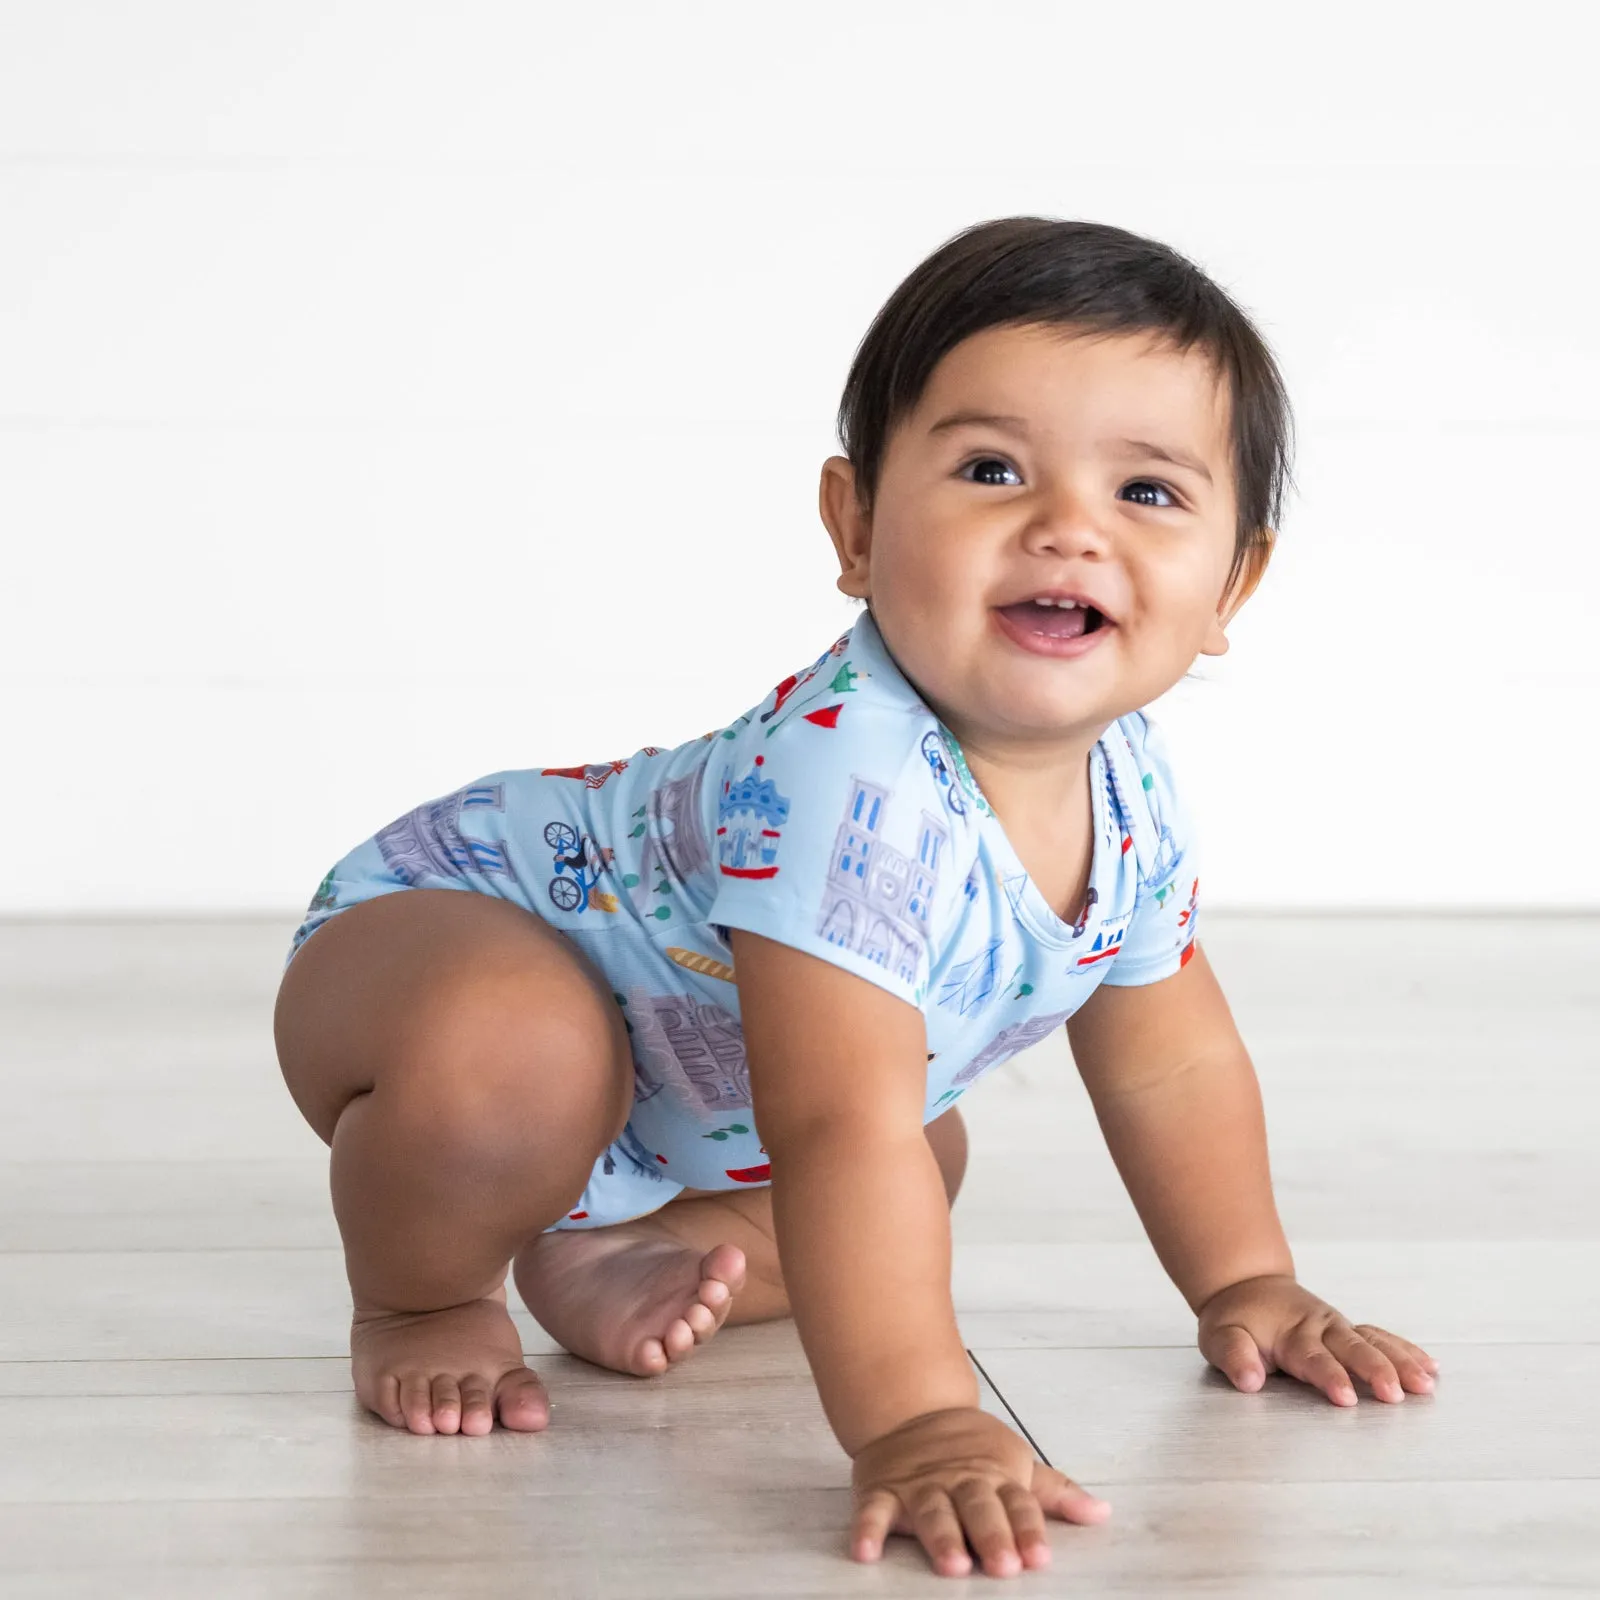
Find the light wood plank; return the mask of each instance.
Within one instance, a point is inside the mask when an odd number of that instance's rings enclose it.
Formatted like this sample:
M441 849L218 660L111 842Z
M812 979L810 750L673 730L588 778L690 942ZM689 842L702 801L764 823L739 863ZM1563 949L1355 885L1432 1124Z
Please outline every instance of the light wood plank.
M1358 1381L1359 1405L1339 1408L1299 1381L1276 1373L1256 1395L1241 1394L1196 1352L1156 1349L975 1349L978 1359L1051 1463L1099 1492L1121 1483L1398 1481L1471 1482L1600 1479L1600 1345L1440 1345L1432 1351L1442 1365L1436 1392L1392 1405L1374 1400Z
M91 1252L340 1248L329 1200L326 1153L295 1161L105 1162L0 1164L0 1251ZM1305 1243L1379 1237L1399 1241L1600 1239L1600 1163L1580 1153L1360 1151L1297 1151L1276 1160L1274 1174L1280 1212L1292 1241ZM1064 1163L1005 1162L985 1152L974 1157L953 1215L953 1235L960 1246L1144 1241L1144 1230L1104 1147Z
M1583 1241L1506 1241L1405 1244L1313 1241L1295 1247L1298 1278L1354 1321L1374 1322L1419 1342L1567 1342L1600 1340L1600 1244ZM1091 1244L1062 1245L990 1244L957 1252L953 1288L970 1344L1011 1343L1003 1330L995 1342L996 1320L1031 1336L1041 1328L1068 1344L1193 1344L1195 1319L1147 1245Z
M0 1362L0 1397L32 1398L95 1395L131 1397L236 1394L351 1393L347 1355L277 1358L31 1360ZM666 1384L676 1389L712 1386L725 1390L770 1379L783 1382L807 1379L808 1369L792 1321L781 1320L720 1330L715 1340L657 1378L631 1381L623 1386ZM525 1332L524 1350L554 1389L575 1384L616 1388L618 1375L567 1355L518 1307L512 1312Z
M166 1500L0 1507L0 1588L13 1597L133 1596L143 1600L392 1596L558 1596L563 1600L652 1596L664 1600L803 1600L979 1594L1118 1596L1152 1600L1199 1594L1251 1600L1420 1600L1447 1595L1493 1600L1600 1590L1594 1528L1600 1521L1600 1482L1382 1483L1125 1485L1116 1489L1112 1521L1095 1529L1048 1523L1054 1565L994 1589L990 1579L936 1580L910 1539L892 1538L882 1564L857 1567L843 1553L849 1495L842 1489L790 1488L713 1497L692 1477L618 1502L603 1494L533 1495L505 1488L472 1498Z
M338 1356L346 1351L349 1303L340 1250L0 1254L0 1361ZM1600 1339L1600 1243L1489 1242L1403 1246L1311 1242L1295 1252L1301 1279L1355 1321L1375 1321L1420 1342L1567 1342ZM997 1347L1043 1339L1063 1345L1192 1345L1195 1321L1146 1244L993 1245L957 1250L952 1284L956 1307L969 1344ZM513 1306L526 1340L535 1338L531 1318Z
M292 1161L78 1162L0 1164L0 1252L125 1252L236 1249L340 1249L340 1240L329 1197L326 1151L309 1159Z

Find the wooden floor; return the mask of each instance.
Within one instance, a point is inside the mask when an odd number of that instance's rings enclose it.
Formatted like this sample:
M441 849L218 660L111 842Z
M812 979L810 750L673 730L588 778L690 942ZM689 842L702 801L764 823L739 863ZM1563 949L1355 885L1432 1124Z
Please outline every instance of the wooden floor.
M546 1434L423 1439L395 1432L356 1406L347 1380L345 1288L321 1145L299 1119L276 1073L270 1011L290 925L273 923L0 924L0 1595L191 1596L843 1597L981 1593L1265 1596L1600 1595L1600 918L1238 918L1211 912L1203 936L1264 1083L1278 1195L1302 1279L1346 1312L1414 1337L1443 1363L1435 1396L1341 1410L1281 1376L1255 1396L1237 1395L1194 1351L1194 1320L1158 1266L1101 1143L1062 1034L1007 1065L965 1101L974 1155L956 1217L955 1301L979 1365L1047 1457L1115 1505L1104 1528L1052 1527L1054 1567L1010 1580L934 1578L913 1542L895 1539L881 1566L845 1560L849 1465L827 1429L789 1323L732 1330L664 1379L630 1380L566 1358L523 1312L518 1318L554 1398Z

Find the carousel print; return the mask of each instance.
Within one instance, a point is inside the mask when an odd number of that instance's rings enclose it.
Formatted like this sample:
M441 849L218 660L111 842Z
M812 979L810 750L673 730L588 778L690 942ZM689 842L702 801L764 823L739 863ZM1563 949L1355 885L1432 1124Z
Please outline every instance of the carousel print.
M764 756L756 755L749 773L735 781L726 767L718 807L717 845L719 870L723 875L741 878L764 879L774 877L779 869L775 862L783 823L788 819L791 799L778 793L774 780L760 776L757 770L764 764Z

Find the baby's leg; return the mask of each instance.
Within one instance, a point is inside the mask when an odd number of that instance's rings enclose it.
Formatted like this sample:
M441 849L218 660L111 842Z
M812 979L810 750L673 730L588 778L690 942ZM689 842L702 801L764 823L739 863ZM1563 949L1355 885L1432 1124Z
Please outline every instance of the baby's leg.
M520 1340L505 1308L505 1271L518 1246L566 1214L584 1190L598 1154L623 1130L632 1105L633 1071L626 1030L608 986L577 948L539 918L506 901L453 890L407 889L354 905L319 928L297 952L282 980L273 1024L279 1057L290 1092L315 1131L332 1146L331 1187L353 1296L352 1357L357 1396L384 1419L417 1432L487 1433L497 1415L508 1428L540 1429L549 1421L549 1397L522 1359ZM716 1287L722 1315L705 1310L705 1319L719 1325L743 1273L726 1269Z
M736 1246L743 1255L747 1278L725 1319L730 1326L788 1317L791 1311L775 1241L770 1186L715 1192L687 1190L653 1214L607 1228L549 1233L527 1241L514 1262L515 1282L539 1321L568 1348L612 1366L596 1348L580 1348L583 1335L567 1326L583 1311L587 1288L571 1278L575 1263L602 1249L618 1250L624 1240L633 1242L635 1270L649 1259L643 1247L649 1241L674 1241L696 1258L719 1247ZM968 1146L966 1131L958 1110L953 1106L924 1130L940 1167L949 1202L953 1206L966 1169Z

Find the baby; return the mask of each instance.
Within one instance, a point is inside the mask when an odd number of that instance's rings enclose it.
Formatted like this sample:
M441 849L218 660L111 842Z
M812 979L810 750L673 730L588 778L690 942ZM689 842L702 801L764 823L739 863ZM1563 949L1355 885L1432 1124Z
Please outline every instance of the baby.
M1261 1101L1251 1062L1197 935L1198 848L1160 729L1140 710L1229 643L1224 630L1265 572L1288 476L1289 407L1275 362L1248 318L1206 275L1172 249L1111 226L1022 216L976 225L946 242L892 293L855 354L819 496L845 593L867 603L851 629L726 726L680 745L590 765L495 772L397 818L332 866L293 940L274 1015L278 1055L294 1102L331 1149L332 1196L353 1294L353 1386L368 1409L415 1434L544 1429L551 1409L506 1309L507 1270L536 1319L574 1355L641 1378L664 1371L729 1324L793 1316L830 1424L853 1464L852 1556L875 1561L890 1533L916 1536L939 1574L1009 1575L1049 1562L1044 1515L1090 1524L1110 1510L983 1409L952 1308L950 1215L966 1159L958 1099L996 1065L1064 1025L1111 1152L1163 1265L1197 1317L1199 1351L1244 1392L1278 1369L1351 1406L1359 1378L1383 1401L1432 1390L1436 1361L1405 1338L1347 1318L1299 1284L1271 1192Z

